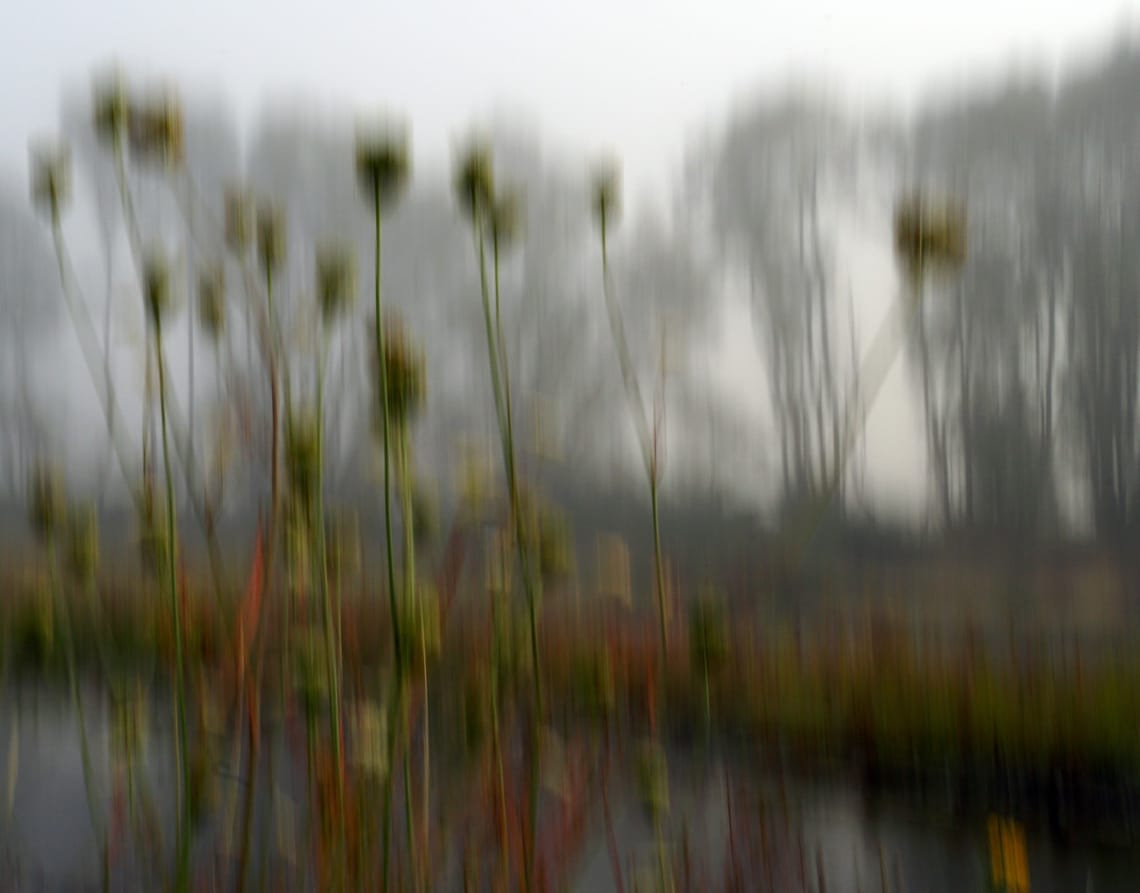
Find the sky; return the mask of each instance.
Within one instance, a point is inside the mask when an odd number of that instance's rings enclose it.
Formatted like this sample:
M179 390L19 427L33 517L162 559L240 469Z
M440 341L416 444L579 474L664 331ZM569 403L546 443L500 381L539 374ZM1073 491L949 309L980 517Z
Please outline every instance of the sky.
M332 0L304 3L293 0L0 0L0 163L22 176L29 136L54 130L62 86L84 85L93 70L117 59L129 69L173 78L179 83L221 95L245 118L266 98L304 92L310 99L352 112L385 109L409 117L418 154L430 163L447 159L453 139L478 115L504 110L526 115L548 140L586 152L615 151L625 159L628 180L645 191L665 183L690 140L753 92L803 78L837 90L854 102L906 106L919 96L1016 65L1053 67L1101 47L1122 27L1131 27L1138 7L1102 0L967 0L938 4L892 0L764 2L753 0L576 0L570 3L515 0Z
M723 124L734 107L755 96L803 82L837 93L856 109L906 112L919 99L1026 69L1055 75L1134 31L1140 4L1084 0L965 0L934 4L882 0L780 0L580 0L556 2L513 0L329 0L317 4L289 0L0 0L0 178L25 189L28 141L54 131L63 89L86 89L91 73L115 61L133 75L169 77L183 89L220 97L247 126L263 102L297 97L337 114L397 113L410 121L417 167L445 165L455 142L478 117L504 113L530 122L545 143L580 158L606 151L623 159L626 183L641 198L661 199L688 147ZM902 362L898 362L869 420L865 443L874 485L892 503L918 505L923 475L921 435ZM728 308L722 373L745 397L762 369L754 353L747 316ZM871 285L856 296L868 326L885 314L891 300L881 287L891 259L870 255L860 259Z

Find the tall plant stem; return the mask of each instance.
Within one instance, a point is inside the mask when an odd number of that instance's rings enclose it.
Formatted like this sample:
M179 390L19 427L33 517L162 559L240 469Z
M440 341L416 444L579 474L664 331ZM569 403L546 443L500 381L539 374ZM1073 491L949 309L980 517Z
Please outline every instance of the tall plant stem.
M398 428L398 452L405 548L404 565L405 596L408 611L415 611L418 618L420 653L420 669L423 694L424 729L422 754L421 805L421 837L424 856L430 853L430 705L428 687L426 621L423 602L417 595L416 556L413 498L413 483L410 424L406 419ZM426 885L426 863L415 885L418 889ZM405 731L410 744L410 728Z
M332 745L338 820L342 832L345 827L345 802L341 731L340 654L340 631L337 626L329 583L325 528L323 479L324 379L328 348L328 330L322 326L317 371L317 407L316 430L317 443L315 492L312 504L313 516L311 520L316 566L315 580L320 588L326 651L326 666L330 687L330 733ZM337 842L342 856L345 842L342 834ZM343 870L343 860L339 858L338 862Z
M532 888L536 855L535 851L540 763L540 742L539 729L542 713L542 691L537 639L537 595L529 561L525 525L521 514L509 394L509 373L506 349L501 337L501 306L499 280L499 247L497 234L492 230L495 297L495 321L493 325L487 276L482 217L476 212L474 220L476 250L478 255L482 304L487 342L489 367L508 488L510 510L528 614L533 690L533 701L531 713L531 771L529 775L529 804L524 859L525 886Z
M625 336L620 310L613 294L608 263L607 216L602 212L600 219L603 291L613 339L618 358L626 394L642 451L650 493L654 546L655 583L659 620L659 630L661 654L662 694L664 696L664 675L668 649L668 635L665 610L665 595L663 561L661 552L658 507L659 466L658 461L657 430L651 431Z
M398 610L391 508L391 462L390 423L386 365L384 361L384 328L381 297L382 233L381 188L378 180L373 189L374 227L374 334L379 380L382 438L385 539L390 622L392 633L396 688L391 717L389 740L389 764L384 786L382 828L382 878L386 889L388 884L390 861L390 832L393 762L396 725L401 714L404 691L404 670L403 647Z
M190 812L189 793L190 784L186 722L184 633L177 584L177 550L174 493L166 415L166 382L161 315L154 316L154 343L158 370L160 415L166 499L166 578L175 642L175 708L177 732L176 763L180 771L179 816L175 887L180 893L189 889Z
M81 762L86 800L93 832L103 853L103 863L107 865L107 830L104 822L100 820L96 803L98 799L94 787L94 776L86 725L76 666L75 647L70 608L65 598L59 577L58 546L53 537L48 543L50 582L50 589L62 622L66 666L69 692L78 727Z

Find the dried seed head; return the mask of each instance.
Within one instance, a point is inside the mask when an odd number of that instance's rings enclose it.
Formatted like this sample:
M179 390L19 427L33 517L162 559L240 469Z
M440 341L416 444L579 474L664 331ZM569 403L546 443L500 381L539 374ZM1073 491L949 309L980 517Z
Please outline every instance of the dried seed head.
M620 213L620 170L616 161L608 160L598 164L592 176L591 193L592 210L596 221L600 226L607 226L616 221Z
M420 481L416 481L413 486L412 497L413 532L417 543L430 541L438 534L439 524L437 494L424 483Z
M353 733L351 737L352 745L352 763L360 773L376 781L381 781L386 777L388 769L387 747L387 714L375 701L365 700L360 702L350 714Z
M243 256L249 244L252 230L253 202L247 193L235 187L231 187L226 190L225 199L225 242L230 251L239 256Z
M519 193L515 190L510 190L496 197L490 212L490 227L494 243L501 248L510 247L518 236L521 226L522 211Z
M112 70L96 80L93 90L92 117L94 130L99 141L108 145L119 145L127 131L129 110L127 91L124 78L119 70Z
M165 509L158 501L152 484L148 483L144 489L144 497L139 522L139 542L140 556L143 566L152 573L159 573L165 568L168 555L166 531L165 524L161 521Z
M966 224L964 207L953 202L931 202L919 194L901 200L896 207L894 218L894 234L896 255L905 273L916 282L930 269L948 271L959 269L966 257Z
M30 477L28 496L28 506L29 522L35 535L43 542L50 541L64 521L66 511L66 501L63 488L59 477L55 470L45 465L41 465L33 470Z
M354 258L350 251L342 247L327 247L318 250L316 262L316 287L318 299L324 320L330 321L351 304L355 296L356 286L356 274Z
M669 812L669 787L668 768L665 752L657 741L647 741L641 746L638 756L636 770L637 789L643 806L651 820L655 821Z
M50 215L53 220L58 218L61 210L70 198L71 192L71 162L70 151L66 146L45 144L33 147L30 160L32 198L35 205Z
M489 149L480 142L473 142L458 157L455 167L454 187L461 210L469 218L474 220L477 215L486 213L492 206L494 199L494 185L493 166Z
M132 154L140 160L167 167L178 166L184 159L183 117L180 100L173 92L165 91L153 95L130 105L127 118L129 142Z
M426 389L425 385L426 377L423 352L409 337L398 320L393 318L386 321L383 339L383 376L378 365L374 349L372 359L373 391L377 409L381 409L382 382L386 382L387 404L389 420L396 425L408 423L422 404Z
M571 537L568 523L562 513L546 506L539 517L538 540L538 551L540 572L546 579L558 579L566 577L572 570Z
M145 305L149 316L153 324L160 325L171 305L171 298L168 266L164 258L158 252L151 252L144 262L143 276Z
M225 327L225 300L224 269L220 264L201 271L198 280L198 299L197 306L199 323L208 336L215 340L221 335Z
M421 581L416 584L414 593L410 598L405 595L399 602L400 623L401 629L408 632L409 647L404 657L408 662L406 669L410 669L419 665L424 658L438 655L440 647L440 625L439 602L435 588L428 583Z
M146 743L148 735L148 711L146 698L142 695L141 686L139 690L122 698L114 698L112 702L110 740L112 752L122 755L136 755L141 752Z
M66 531L65 550L65 559L67 570L74 580L87 585L93 578L98 564L98 531L94 509L88 508L73 513L68 520Z
M374 126L358 130L356 141L356 169L360 187L367 201L371 203L378 202L382 208L390 204L398 197L408 181L410 173L409 140L405 130L390 125L385 127Z
M310 715L318 710L327 696L329 689L329 680L326 671L326 649L323 636L314 628L303 628L298 631L292 649L294 657L293 682L306 713Z
M360 569L361 562L359 525L355 515L344 515L329 520L326 524L326 547L327 567L330 585L335 592L341 581L349 577Z
M311 517L315 495L319 455L318 431L315 418L307 414L300 414L292 417L289 421L286 432L286 467L291 495L306 518Z
M279 209L271 206L263 206L258 210L256 224L257 247L258 255L263 271L269 273L276 272L284 260L285 244L284 219Z
M689 624L690 655L693 665L703 672L714 673L722 664L727 652L728 622L723 606L723 601L718 594L706 589L690 609Z

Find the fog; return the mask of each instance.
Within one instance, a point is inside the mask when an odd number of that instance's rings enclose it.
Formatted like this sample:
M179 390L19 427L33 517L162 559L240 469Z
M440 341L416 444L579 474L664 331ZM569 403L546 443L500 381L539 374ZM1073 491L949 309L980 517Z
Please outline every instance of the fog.
M521 189L525 232L503 267L503 305L522 432L551 451L556 472L600 483L638 479L638 446L607 322L596 230L590 218L590 171L599 157L617 156L623 173L623 214L611 238L613 279L643 395L662 410L663 491L773 512L823 499L848 512L903 519L929 530L991 525L1039 533L1119 530L1134 523L1140 478L1134 308L1126 241L1136 169L1128 155L1140 118L1126 85L1140 60L1117 16L1063 6L1028 17L970 9L941 21L884 5L881 29L825 5L763 19L743 8L576 7L573 14L504 4L476 13L444 4L398 11L205 6L192 15L117 2L104 8L38 6L6 37L2 192L4 376L0 487L18 498L33 463L46 456L66 467L70 486L113 503L126 495L109 440L100 387L120 402L129 475L140 473L147 419L143 368L145 321L139 287L139 249L159 247L169 259L178 314L166 328L172 392L205 478L213 455L233 480L224 501L238 507L259 491L256 434L236 441L237 405L260 412L251 339L239 317L217 344L204 337L193 313L200 271L223 260L222 195L237 182L285 210L288 260L279 284L294 387L312 392L317 342L312 333L314 249L332 240L352 246L359 265L355 309L328 345L332 481L343 489L376 473L365 340L371 279L370 212L353 179L355 125L380 110L411 125L412 186L387 220L383 265L386 297L425 352L429 398L415 431L419 472L448 488L459 447L473 436L488 443L491 417L474 255L451 191L454 152L469 133L488 135L499 180ZM185 169L173 177L130 163L125 182L145 245L133 246L110 153L93 137L90 80L116 63L135 92L173 83L184 105ZM966 203L970 251L961 275L924 284L914 320L904 313L914 289L899 273L891 228L896 200L914 187ZM62 217L63 244L91 335L87 362L62 296L49 223L27 200L28 142L58 134L71 146L73 197ZM235 306L241 273L230 264L226 293Z

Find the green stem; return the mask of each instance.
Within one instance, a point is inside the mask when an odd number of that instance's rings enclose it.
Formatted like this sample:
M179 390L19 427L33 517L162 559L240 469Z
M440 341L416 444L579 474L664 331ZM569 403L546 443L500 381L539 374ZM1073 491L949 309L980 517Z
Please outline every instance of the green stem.
M533 689L531 733L532 755L529 783L530 806L527 818L527 836L524 863L526 888L532 888L537 820L539 765L540 757L539 728L542 711L542 692L537 640L537 595L529 561L525 525L521 515L507 375L505 346L496 331L501 335L498 241L492 229L492 242L495 282L496 326L492 323L481 217L477 212L474 221L476 248L479 260L481 295L487 341L489 366L507 480L510 509L528 613Z
M177 730L176 764L179 768L181 778L179 827L176 867L176 891L189 890L189 860L190 838L189 793L190 783L188 762L185 694L184 633L179 602L176 571L177 557L174 492L166 418L166 383L161 321L157 314L154 318L154 336L159 382L160 416L166 496L166 575L175 642L175 706Z
M79 689L76 667L75 646L72 631L70 611L60 584L58 568L58 550L55 542L53 538L48 542L50 587L61 620L69 691L78 726L81 762L86 798L92 829L105 855L107 841L106 830L99 818L91 757L81 696Z
M397 691L393 706L398 711L403 695L403 679L404 673L403 648L398 611L392 524L391 496L390 424L386 365L384 361L384 336L381 295L382 246L382 219L380 185L376 182L373 194L375 250L374 255L374 327L376 358L378 367L382 432L384 507L386 558L389 604ZM390 855L390 829L393 762L396 724L399 714L392 712L389 739L389 766L385 781L382 826L382 877L386 889L389 877Z
M664 579L661 554L658 503L659 466L656 430L651 431L625 334L620 310L614 297L608 264L607 219L603 212L600 217L600 231L602 263L603 294L607 309L612 336L617 354L630 411L636 428L643 454L650 493L654 547L655 581L659 618L662 683L662 708L664 708L664 676L668 642L665 609Z
M316 581L320 588L326 651L326 670L329 676L330 692L330 733L332 742L338 817L343 832L345 816L344 781L342 769L341 712L339 667L340 641L336 626L328 577L324 511L323 474L323 404L324 378L328 345L328 331L322 327L317 374L317 407L316 430L317 443L315 495L313 502L312 534L315 540ZM343 855L343 833L340 840Z
M78 291L75 274L67 252L59 212L52 210L52 233L61 287L73 326L104 414L109 436L125 483L132 498L137 512L141 513L143 506L143 495L131 485L132 477L127 460L127 451L122 439L122 433L125 427L120 417L120 412L114 391L105 387L103 377L99 374L98 343L93 324L84 301Z

